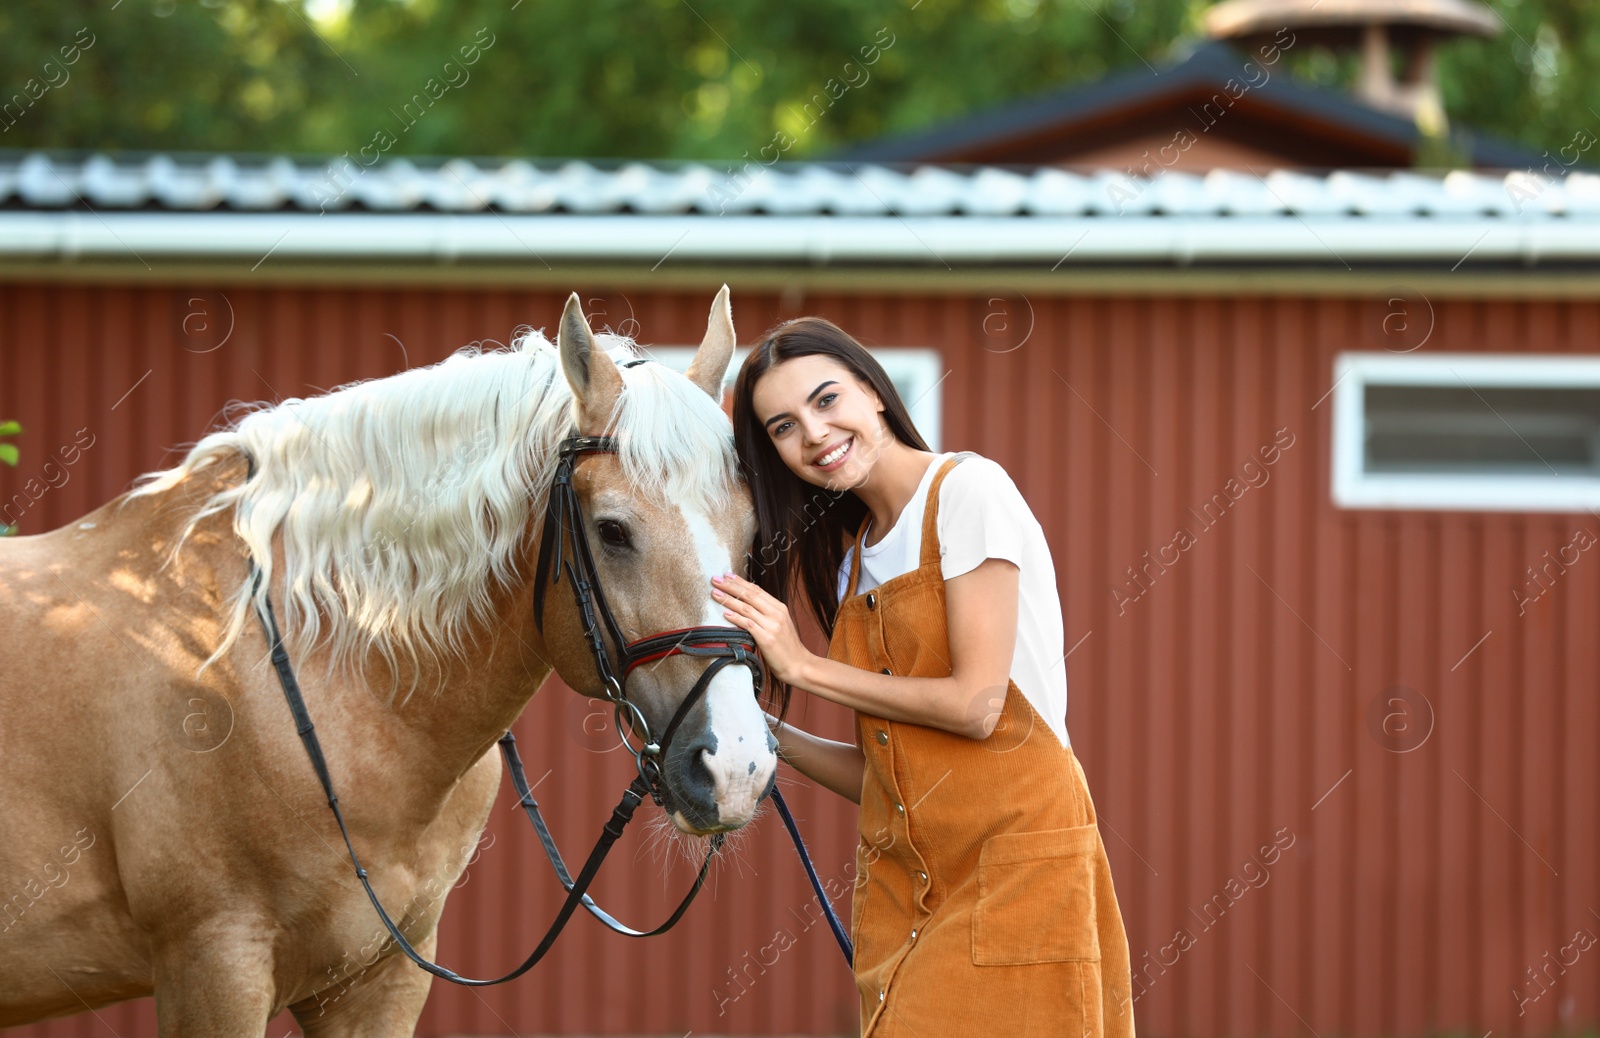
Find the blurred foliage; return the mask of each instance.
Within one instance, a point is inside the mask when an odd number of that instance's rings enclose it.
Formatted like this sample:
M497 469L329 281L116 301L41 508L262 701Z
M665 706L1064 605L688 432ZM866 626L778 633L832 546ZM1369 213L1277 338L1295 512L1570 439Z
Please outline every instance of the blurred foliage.
M20 455L16 446L12 444L0 443L0 462L13 467L18 463ZM14 421L2 421L0 425L0 437L7 437L20 434L22 430L20 424Z
M1589 151L1584 141L1600 141L1600 2L1593 0L1501 0L1492 4L1507 28L1493 40L1466 39L1450 46L1440 63L1440 80L1447 110L1453 120L1548 150L1554 159L1564 149L1569 156L1588 151L1581 161L1590 168L1600 163L1600 150Z
M393 155L439 154L737 159L758 156L780 130L794 138L785 157L817 156L848 142L908 131L1020 96L1096 79L1110 71L1159 63L1198 34L1203 0L807 0L783 5L709 0L211 0L13 0L0 10L0 102L41 74L60 81L0 135L0 146L338 154L374 144ZM1580 132L1600 133L1600 19L1600 0L1494 0L1510 30L1493 40L1455 42L1443 54L1440 76L1451 120L1554 151ZM1347 82L1353 63L1296 54L1298 73L1333 82ZM84 31L94 40L70 67L47 68ZM840 94L819 118L803 110L809 98Z
M15 445L7 443L0 443L0 461L9 466L16 466L20 457L18 449ZM2 421L0 425L0 437L14 436L21 433L22 429L19 423L12 421ZM4 525L0 527L0 536L8 536L15 533L15 526Z
M112 149L267 150L293 145L323 127L340 82L338 61L315 38L297 3L274 0L122 0L121 4L84 0L25 0L0 6L0 101L30 101L29 81L52 87L12 124L0 119L0 146ZM76 60L65 50L75 47Z

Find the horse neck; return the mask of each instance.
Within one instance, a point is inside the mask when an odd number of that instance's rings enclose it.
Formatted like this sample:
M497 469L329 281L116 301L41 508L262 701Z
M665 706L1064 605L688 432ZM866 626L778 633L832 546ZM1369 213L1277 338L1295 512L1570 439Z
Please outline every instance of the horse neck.
M552 670L543 643L531 625L531 591L530 582L517 589L500 591L483 629L474 629L466 640L467 650L444 665L427 665L414 675L408 670L399 675L402 690L416 681L412 694L393 694L392 673L380 666L371 668L366 690L368 702L380 702L413 749L419 776L432 776L432 785L448 790L511 726Z

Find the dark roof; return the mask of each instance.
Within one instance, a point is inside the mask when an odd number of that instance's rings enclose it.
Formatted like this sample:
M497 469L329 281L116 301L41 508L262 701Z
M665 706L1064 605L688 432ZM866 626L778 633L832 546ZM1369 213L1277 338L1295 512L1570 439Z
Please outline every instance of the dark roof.
M1294 81L1282 67L1267 66L1223 42L1204 42L1180 60L1160 70L1137 68L1108 76L1096 82L1005 105L922 132L865 143L842 151L837 157L852 162L1072 163L1074 154L1148 133L1153 118L1178 116L1198 134L1205 128L1198 105L1221 93L1232 80L1236 89L1266 73L1270 79L1247 89L1227 118L1214 121L1227 137L1258 137L1258 146L1284 153L1296 166L1319 167L1410 166L1421 136L1412 121L1374 108L1341 91ZM1475 133L1467 133L1468 155L1475 168L1542 168L1543 158L1526 147Z

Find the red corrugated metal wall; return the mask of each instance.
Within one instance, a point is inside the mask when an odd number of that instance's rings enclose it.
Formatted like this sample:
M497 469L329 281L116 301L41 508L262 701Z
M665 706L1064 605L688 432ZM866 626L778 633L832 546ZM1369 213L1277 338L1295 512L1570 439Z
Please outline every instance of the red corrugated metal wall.
M1600 561L1580 561L1521 616L1513 597L1531 567L1595 516L1338 511L1329 502L1331 360L1340 349L1373 349L1366 299L773 294L738 290L734 307L742 340L799 311L828 315L873 346L938 346L946 359L944 444L993 456L1012 473L1050 537L1065 607L1070 731L1094 792L1134 955L1140 1029L1146 1035L1536 1033L1594 1025L1600 1014L1600 949L1575 952L1574 933L1598 934ZM561 292L67 286L0 285L0 417L23 421L23 465L0 473L0 501L12 498L80 428L95 442L20 519L23 532L40 532L85 512L201 434L229 399L278 399L433 361L477 338L506 340L519 322L554 327ZM675 933L648 943L624 941L580 919L553 958L520 982L479 994L436 984L420 1034L847 1034L855 1027L854 989L824 926L807 924L804 876L770 814L753 828ZM478 975L519 961L555 908L557 884L504 797L478 860L446 909L441 956ZM532 776L566 846L587 847L629 771L606 737L584 734L586 703L553 686L536 698L521 725ZM1600 353L1600 303L1439 299L1427 350ZM674 848L641 832L630 834L599 883L600 899L631 921L655 923L693 872ZM642 342L697 342L716 281L701 293L653 293L578 286L603 325L638 319ZM851 808L786 773L823 877L842 876L854 843ZM1434 727L1423 745L1397 753L1372 734L1371 703L1396 685L1415 690ZM154 1034L148 1002L13 1032L26 1035ZM1211 523L1197 513L1277 437L1267 478ZM842 710L798 702L795 719L837 739L849 737ZM1183 525L1194 539L1170 566L1153 558ZM780 929L796 944L773 958Z

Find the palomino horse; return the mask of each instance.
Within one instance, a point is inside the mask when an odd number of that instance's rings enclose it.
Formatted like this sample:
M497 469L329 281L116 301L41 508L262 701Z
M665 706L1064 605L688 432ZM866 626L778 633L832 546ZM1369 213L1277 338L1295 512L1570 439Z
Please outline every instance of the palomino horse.
M531 332L505 350L463 350L439 364L255 410L198 442L183 461L63 529L0 542L0 1027L154 993L162 1036L262 1035L272 1015L289 1006L311 1036L412 1034L433 978L393 952L355 878L273 672L247 584L247 553L261 564L331 769L353 840L381 900L423 954L432 955L440 910L479 838L502 777L494 746L553 668L583 695L603 693L570 594L549 594L541 626L533 621L533 561L560 440L572 431L617 437L620 453L586 455L572 477L607 598L626 638L724 622L708 581L744 557L756 526L719 399L735 338L725 286L686 377L654 363L618 368L627 344L592 334L574 295L563 314L556 347ZM664 764L664 808L679 830L701 835L747 824L774 783L776 754L746 666L723 666L680 727ZM627 694L658 733L706 666L680 654L634 672ZM348 963L370 964L352 981Z

